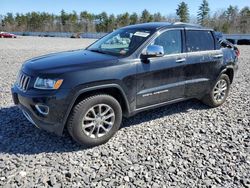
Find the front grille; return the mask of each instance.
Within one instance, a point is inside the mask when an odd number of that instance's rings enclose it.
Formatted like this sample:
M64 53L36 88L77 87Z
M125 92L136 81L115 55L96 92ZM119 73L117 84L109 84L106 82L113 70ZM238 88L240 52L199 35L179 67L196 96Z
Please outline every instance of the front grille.
M25 91L27 90L29 85L30 79L30 77L26 75L21 72L20 72L18 76L17 80L16 84L17 82L17 86L20 90Z

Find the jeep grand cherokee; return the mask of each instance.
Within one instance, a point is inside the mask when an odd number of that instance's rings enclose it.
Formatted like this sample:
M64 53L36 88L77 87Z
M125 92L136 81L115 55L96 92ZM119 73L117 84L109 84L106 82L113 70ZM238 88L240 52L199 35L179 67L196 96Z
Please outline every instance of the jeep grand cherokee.
M214 107L222 105L226 100L237 66L237 54L233 48L221 48L218 43L213 30L193 25L181 23L146 23L121 28L105 36L85 49L52 54L39 57L29 60L23 64L16 82L12 89L14 103L19 106L27 119L38 127L60 135L66 126L74 140L81 144L92 146L104 143L110 139L120 127L123 116L128 117L142 111L193 98L199 99L209 106Z

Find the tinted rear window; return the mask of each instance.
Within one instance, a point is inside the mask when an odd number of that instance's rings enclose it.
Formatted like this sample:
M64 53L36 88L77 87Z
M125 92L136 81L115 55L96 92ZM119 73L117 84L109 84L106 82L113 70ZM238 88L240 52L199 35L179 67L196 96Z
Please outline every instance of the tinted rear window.
M214 39L211 32L209 31L193 31L189 30L191 31L186 31L186 38L187 50L188 52L205 51L210 50L214 50Z

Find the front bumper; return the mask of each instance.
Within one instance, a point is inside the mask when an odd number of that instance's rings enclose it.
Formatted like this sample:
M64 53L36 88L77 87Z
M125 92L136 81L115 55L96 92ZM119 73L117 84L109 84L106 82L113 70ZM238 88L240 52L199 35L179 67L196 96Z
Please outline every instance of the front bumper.
M14 103L21 109L25 117L33 124L40 128L49 132L52 132L58 135L62 135L65 123L66 123L69 103L71 96L67 90L53 91L44 91L36 90L24 92L20 90L14 85L11 90ZM38 104L45 105L49 107L49 114L44 114L40 113L36 106Z

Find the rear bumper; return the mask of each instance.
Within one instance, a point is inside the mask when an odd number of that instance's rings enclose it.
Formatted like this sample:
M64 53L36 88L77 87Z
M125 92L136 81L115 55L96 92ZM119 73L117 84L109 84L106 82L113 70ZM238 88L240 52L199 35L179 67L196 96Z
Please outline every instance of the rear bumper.
M62 135L65 123L67 118L66 114L67 114L68 103L70 97L66 91L62 90L58 93L51 91L39 91L27 93L20 91L15 85L11 90L14 103L21 109L25 117L33 124L37 127L47 131L52 132L58 135ZM36 107L37 103L38 104L46 105L49 109L49 114L42 114Z

